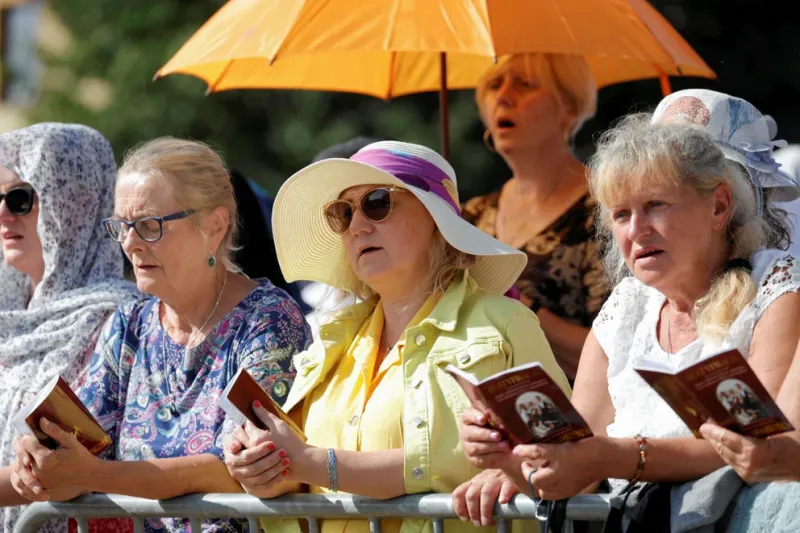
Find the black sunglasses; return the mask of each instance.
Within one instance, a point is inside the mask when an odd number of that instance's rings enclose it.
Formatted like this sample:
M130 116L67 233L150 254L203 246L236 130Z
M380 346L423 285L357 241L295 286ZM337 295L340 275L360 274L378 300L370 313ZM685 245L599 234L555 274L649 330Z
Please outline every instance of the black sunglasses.
M324 208L324 214L328 225L332 231L338 234L343 234L349 229L355 210L359 209L368 220L378 223L387 219L393 208L392 194L406 191L405 189L393 187L379 187L367 191L354 203L348 200L339 199L329 203Z
M133 228L140 238L147 242L155 242L161 239L163 235L163 223L171 221L183 219L195 213L195 210L188 210L161 217L144 217L133 221L129 221L115 218L108 218L101 221L110 236L120 243L124 241L130 229Z
M35 192L34 188L29 183L11 188L5 193L0 193L0 203L5 200L7 208L13 215L20 216L30 213L34 206Z

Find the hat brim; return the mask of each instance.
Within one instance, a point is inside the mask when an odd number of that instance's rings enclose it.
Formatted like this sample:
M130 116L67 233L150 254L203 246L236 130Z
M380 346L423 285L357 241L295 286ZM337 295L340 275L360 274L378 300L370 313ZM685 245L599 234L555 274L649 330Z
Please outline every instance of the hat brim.
M406 184L391 174L367 164L347 159L327 159L311 165L299 171L287 180L281 188L274 202L272 220L277 255L285 279L290 282L300 280L318 281L346 291L352 291L349 281L350 268L341 238L328 227L324 214L324 206L337 199L348 188L365 185L383 185L400 187L409 191L425 206L445 240L455 248L477 258L469 273L482 289L494 293L503 294L515 283L527 263L526 254L499 241L465 221L443 200L434 194Z
M773 191L772 196L772 201L783 202L788 202L800 198L800 187L789 185L796 182L795 178L779 169L774 172L779 178L788 184L783 185L764 183L764 179L761 180L763 189L768 189ZM726 158L736 162L743 166L749 174L751 179L753 178L753 173L758 171L749 166L747 158L742 154L735 150L723 145L718 145Z

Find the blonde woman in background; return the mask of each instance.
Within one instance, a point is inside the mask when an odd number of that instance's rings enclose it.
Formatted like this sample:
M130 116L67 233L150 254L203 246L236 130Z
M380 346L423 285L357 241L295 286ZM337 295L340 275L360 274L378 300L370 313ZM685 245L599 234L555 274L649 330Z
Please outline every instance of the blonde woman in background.
M461 432L466 452L477 466L500 467L527 493L530 478L536 496L553 501L594 489L601 480L609 478L615 488L625 486L625 481L682 482L698 479L725 465L708 441L694 438L687 426L633 368L645 360L675 369L686 367L722 349L736 348L743 354L770 394L776 396L791 364L800 333L797 317L800 307L800 263L785 251L788 235L785 220L769 206L772 196L797 196L797 182L780 172L771 157L776 127L774 121L743 100L711 91L680 91L663 100L653 116L633 115L602 137L591 167L591 186L602 207L602 231L608 242L607 270L619 281L593 326L584 349L572 400L596 435L574 444L518 446L509 454L507 444L497 439L473 410L463 414ZM518 470L514 459L529 460Z
M536 312L559 364L570 379L574 380L582 347L592 322L602 306L608 290L603 271L599 246L594 238L594 202L589 193L584 166L572 152L570 143L586 120L595 114L597 93L594 79L584 57L566 54L528 54L514 56L487 72L478 85L476 99L481 118L486 127L484 139L489 149L498 153L511 169L512 176L499 191L466 202L463 215L465 219L501 241L526 253L529 262L516 284L523 302Z

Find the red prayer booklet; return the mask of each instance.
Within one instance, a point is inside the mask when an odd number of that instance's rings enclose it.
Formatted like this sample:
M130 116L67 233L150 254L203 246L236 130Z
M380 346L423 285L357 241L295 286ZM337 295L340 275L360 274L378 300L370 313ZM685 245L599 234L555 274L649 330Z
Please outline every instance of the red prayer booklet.
M536 362L512 368L479 381L473 376L450 364L444 369L453 376L465 392L474 407L487 416L491 426L499 430L513 445L535 443L560 443L577 441L592 436L590 428L555 381L545 372L540 363Z
M12 420L13 425L21 434L33 434L44 445L52 449L57 448L57 443L40 430L40 420L43 416L66 431L75 435L79 442L94 455L98 455L111 445L112 441L89 411L78 398L64 379L59 376L50 381L31 401L22 408Z
M712 355L686 368L676 371L652 361L640 362L635 368L636 372L657 392L686 424L697 438L701 438L699 427L708 420L737 433L754 438L762 438L795 430L775 403L740 352L734 349Z
M248 420L261 430L266 429L261 421L256 415L252 406L255 401L259 401L264 408L287 423L305 442L306 438L303 432L251 375L246 369L240 368L221 394L219 401L219 407L239 425L243 425Z

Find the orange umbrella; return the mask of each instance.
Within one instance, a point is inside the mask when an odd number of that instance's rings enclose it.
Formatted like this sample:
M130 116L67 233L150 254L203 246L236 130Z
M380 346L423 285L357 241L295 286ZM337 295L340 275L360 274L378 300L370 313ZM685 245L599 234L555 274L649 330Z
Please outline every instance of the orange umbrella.
M362 93L385 99L406 94L438 90L442 96L443 146L447 146L446 101L447 89L474 88L481 75L498 57L525 52L571 53L584 55L593 70L599 87L625 81L661 77L663 91L669 92L667 76L694 76L714 78L715 74L671 26L646 0L377 0L230 0L186 42L170 61L157 72L156 78L175 73L191 74L206 81L209 92L243 88L304 89Z

